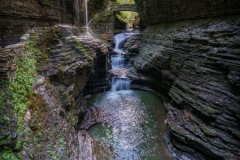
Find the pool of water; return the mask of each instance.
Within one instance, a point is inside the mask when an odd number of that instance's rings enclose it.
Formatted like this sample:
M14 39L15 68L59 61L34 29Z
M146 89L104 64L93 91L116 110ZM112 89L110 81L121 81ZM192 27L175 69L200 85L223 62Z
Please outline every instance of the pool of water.
M161 100L158 96L153 93L145 91L141 91L125 90L126 91L111 92L107 92L95 95L88 99L88 101L98 107L107 111L116 116L113 120L107 124L100 124L93 127L89 130L90 135L96 140L94 143L94 155L97 160L105 160L109 159L124 160L163 160L170 159L166 153L166 149L162 140L163 135L167 128L164 122L166 118L166 115L163 109Z

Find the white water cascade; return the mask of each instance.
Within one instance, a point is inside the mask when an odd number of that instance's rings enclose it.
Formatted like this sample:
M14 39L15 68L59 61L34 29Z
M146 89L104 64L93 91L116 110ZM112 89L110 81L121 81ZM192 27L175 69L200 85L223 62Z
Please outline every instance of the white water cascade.
M111 57L112 67L112 69L117 69L124 68L124 62L125 60L124 55L120 54L116 55L115 55Z
M123 51L124 45L126 42L126 38L130 37L132 34L133 33L121 33L123 34L119 34L115 36L115 42L116 42L114 50L116 51L120 51L121 53L122 49Z
M131 80L129 79L119 79L113 78L112 82L112 86L111 91L114 92L126 90L129 91L131 88Z
M88 36L90 34L89 29L88 15L88 4L87 0L85 0L85 20L87 31Z
M86 27L88 24L88 4L87 0L85 0L85 16L86 20L85 18L86 22Z
M126 38L130 37L133 34L129 33L123 33L115 36L116 45L114 50L119 54L111 56L112 67L112 71L115 72L120 72L120 74L122 69L123 71L123 68L126 68L125 63L125 58L123 53L122 55L122 52L124 45L126 42ZM113 77L112 80L111 92L115 93L124 92L125 95L126 91L128 92L130 91L131 93L131 80L123 75L118 75L118 77ZM122 78L123 76L125 78ZM120 76L121 78L119 78Z

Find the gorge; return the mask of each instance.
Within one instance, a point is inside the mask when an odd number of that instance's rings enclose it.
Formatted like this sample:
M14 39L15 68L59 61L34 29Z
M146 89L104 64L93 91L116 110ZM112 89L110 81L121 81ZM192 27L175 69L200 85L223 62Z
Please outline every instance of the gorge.
M181 1L169 0L116 0L13 0L3 1L0 10L0 46L4 49L0 49L0 98L0 159L34 159L106 160L104 159L161 160L173 159L180 160L234 160L240 159L240 10L240 2L236 0L208 0L204 1L188 0ZM137 13L127 14L121 11L137 11ZM125 18L126 14L134 18Z

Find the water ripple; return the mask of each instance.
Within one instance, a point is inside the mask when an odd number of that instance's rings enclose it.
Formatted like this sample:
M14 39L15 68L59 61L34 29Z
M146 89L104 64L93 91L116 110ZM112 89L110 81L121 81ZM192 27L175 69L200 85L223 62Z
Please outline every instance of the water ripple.
M107 159L131 159L136 160L149 159L162 159L160 151L162 150L160 144L158 128L158 124L157 120L153 116L153 110L158 100L157 96L153 94L149 95L148 96L140 92L144 91L135 91L127 92L125 90L123 95L121 92L109 92L93 97L96 106L107 111L113 113L115 118L109 124L105 124L97 126L90 130L90 134L96 139L114 148L112 152L115 156L107 156ZM145 97L145 100L142 98Z

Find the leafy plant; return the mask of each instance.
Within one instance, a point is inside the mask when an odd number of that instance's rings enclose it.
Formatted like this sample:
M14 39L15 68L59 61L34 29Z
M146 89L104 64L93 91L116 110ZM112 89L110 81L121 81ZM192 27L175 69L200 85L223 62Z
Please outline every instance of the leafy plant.
M5 146L4 147L3 153L4 154L0 155L0 159L7 160L17 160L17 158L12 151L12 150Z
M108 10L108 12L106 14L107 18L109 16L112 16L113 13L112 10Z
M17 65L16 69L14 73L14 77L10 83L8 84L4 82L4 95L7 100L6 99L4 103L3 92L0 92L1 100L1 106L2 104L4 108L8 105L13 106L14 109L17 114L17 133L18 131L20 138L25 133L27 132L26 127L26 123L24 123L23 118L28 107L30 103L29 101L29 97L32 93L32 84L37 81L36 76L37 74L36 69L36 65L35 55L37 51L34 47L35 43L34 44L31 40L25 47L26 52L25 53L25 54L21 56L15 55L16 65ZM4 148L3 154L0 154L0 159L16 159L16 157L14 153L8 148ZM21 142L18 138L17 145L15 146L19 147L21 146ZM4 115L4 120L9 120L8 116ZM24 142L29 141L29 137L25 137ZM23 148L25 148L26 143L23 143Z
M133 0L116 0L116 3L119 4L135 4L135 1Z
M117 5L118 4L122 4L121 0L116 0Z
M129 11L120 11L120 14L116 14L116 17L121 21L127 23L128 27L132 27L134 21L136 16L138 15L138 13Z

